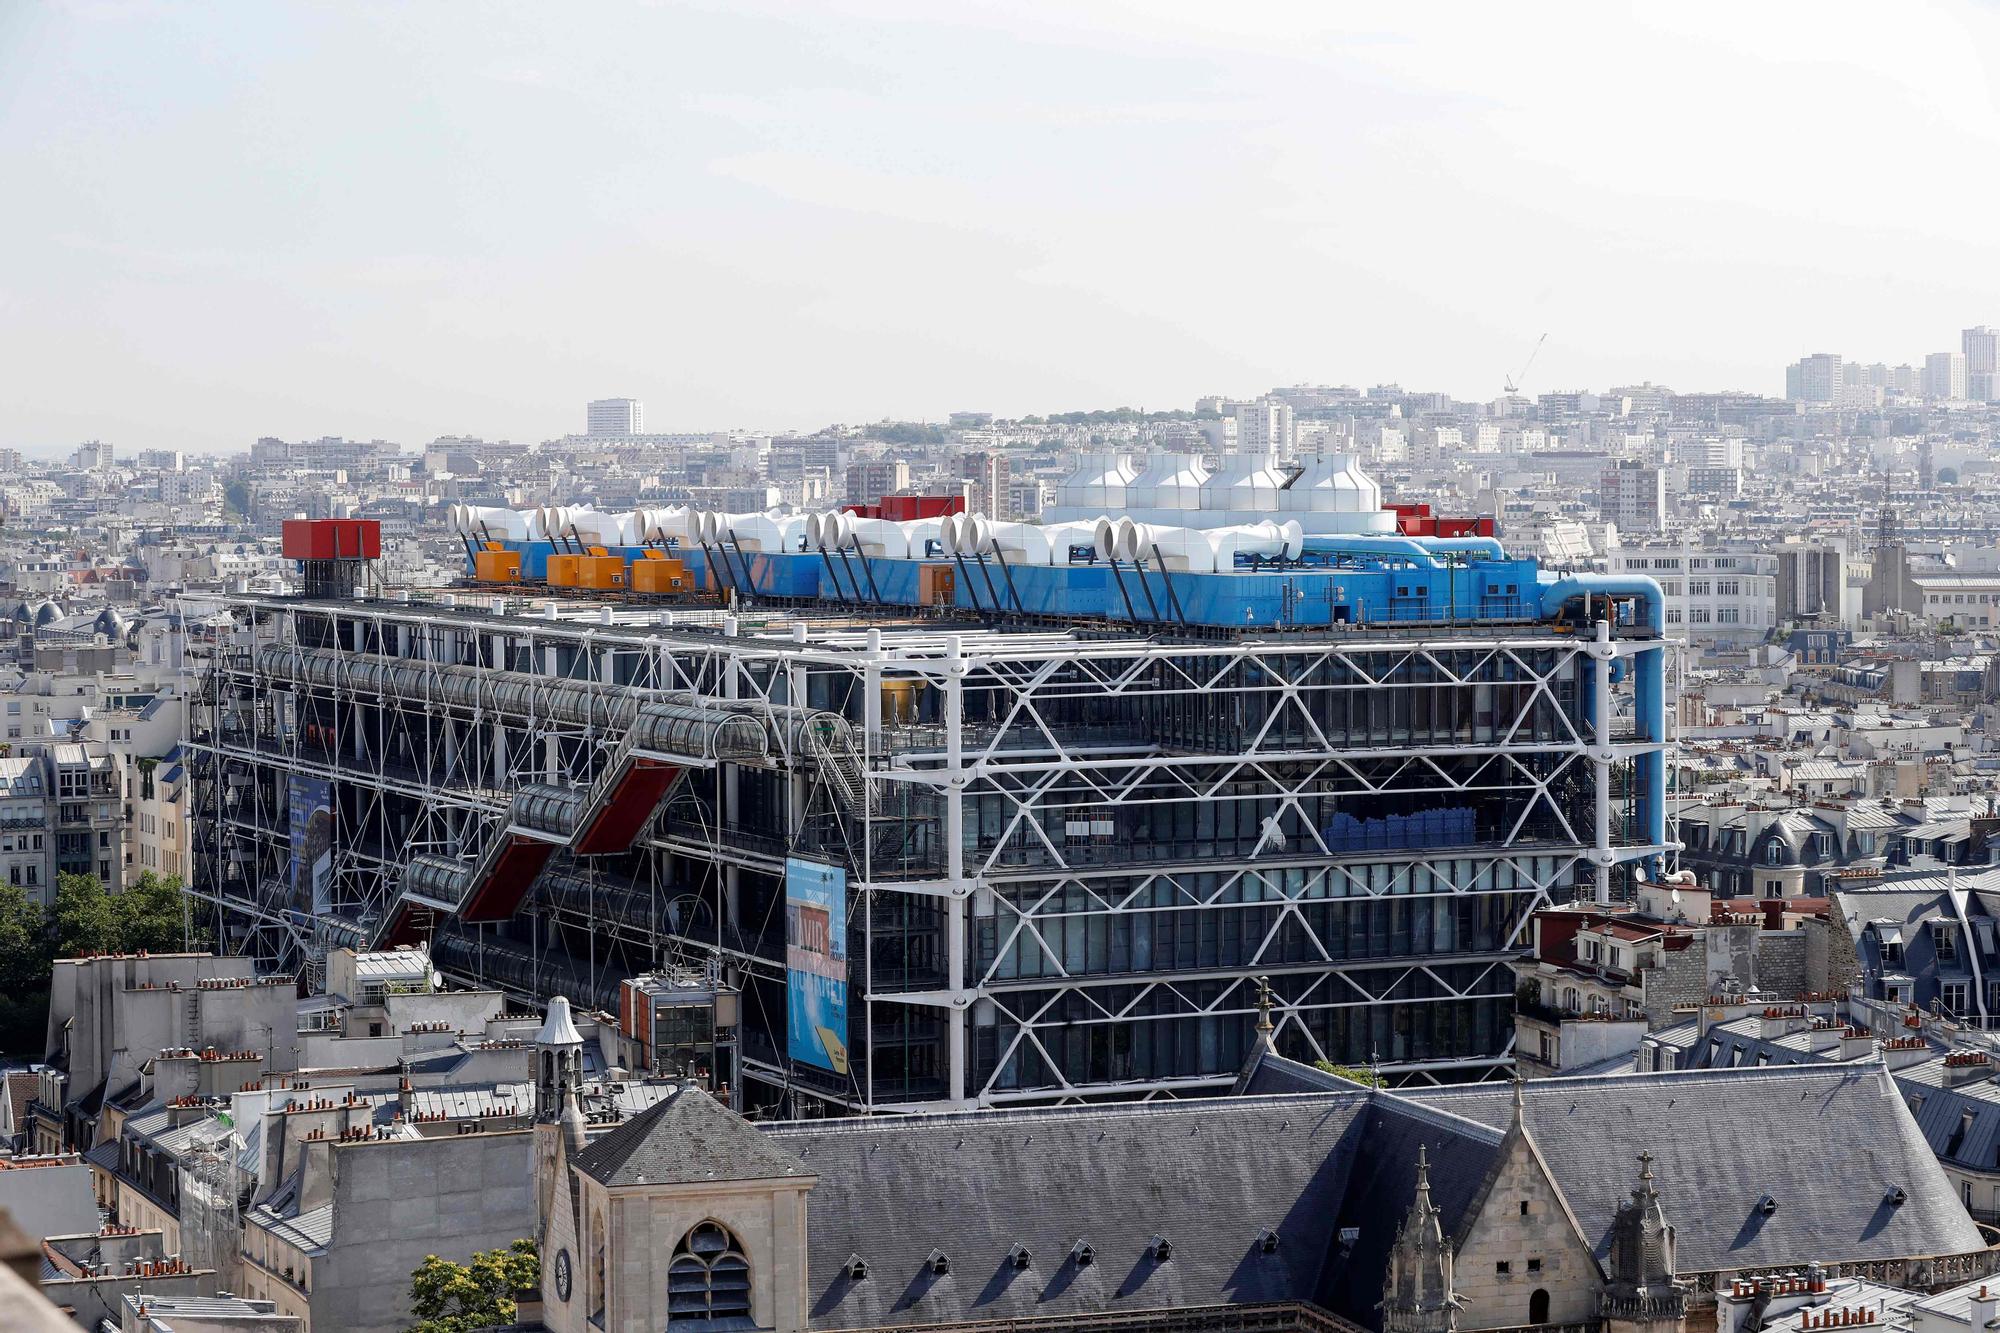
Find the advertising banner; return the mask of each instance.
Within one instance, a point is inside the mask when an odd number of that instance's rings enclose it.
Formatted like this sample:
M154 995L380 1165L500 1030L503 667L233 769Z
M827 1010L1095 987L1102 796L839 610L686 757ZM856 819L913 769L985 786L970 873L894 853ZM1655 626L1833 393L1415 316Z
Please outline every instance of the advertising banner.
M317 916L330 913L334 829L330 787L326 780L293 774L288 779L290 850L290 897L294 908Z
M791 1058L844 1076L848 1071L846 872L840 867L788 857L786 868L788 1047Z

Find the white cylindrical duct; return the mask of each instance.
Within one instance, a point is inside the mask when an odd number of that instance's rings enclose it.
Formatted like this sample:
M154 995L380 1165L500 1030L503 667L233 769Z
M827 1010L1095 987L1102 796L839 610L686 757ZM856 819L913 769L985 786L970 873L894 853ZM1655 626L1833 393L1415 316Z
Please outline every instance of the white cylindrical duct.
M1284 523L1266 522L1214 529L1207 532L1213 548L1214 568L1219 572L1228 572L1234 568L1235 558L1238 554L1272 558L1296 559L1303 547L1303 532L1296 520Z
M512 509L500 507L459 506L459 517L456 524L458 530L473 535L485 534L497 539L526 540L530 534L525 515Z
M1120 524L1129 525L1131 520L1124 518L1099 517L1092 526L1092 543L1099 559L1121 559Z
M578 509L570 512L569 521L564 530L585 544L608 546L622 544L622 531L618 517L594 510Z
M1046 544L1050 565L1066 565L1072 563L1071 551L1075 548L1092 548L1096 542L1096 521L1037 525Z
M854 515L843 508L833 508L820 515L820 545L832 550L839 550L854 538Z
M698 528L696 533L698 540L709 543L715 543L728 538L738 525L749 519L765 517L762 512L730 513L719 511L700 511L697 516Z
M739 517L732 527L736 541L743 550L762 552L796 552L805 533L806 517L801 515L752 514Z
M1119 531L1121 559L1156 561L1165 569L1201 573L1213 572L1215 568L1215 548L1206 531L1193 528L1134 523L1124 519Z
M896 558L921 558L926 552L926 542L939 536L939 522L933 519L904 522L881 519L856 519L842 525L844 534L863 554L873 557ZM965 553L965 523L961 522L957 529L958 550Z

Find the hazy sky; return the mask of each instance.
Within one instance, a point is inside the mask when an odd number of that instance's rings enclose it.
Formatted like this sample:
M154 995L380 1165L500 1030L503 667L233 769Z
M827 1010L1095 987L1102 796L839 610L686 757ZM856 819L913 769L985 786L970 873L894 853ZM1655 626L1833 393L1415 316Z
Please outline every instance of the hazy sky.
M378 436L414 444L451 431L532 440L580 428L587 397L639 396L653 429L785 428L982 408L1009 414L1125 404L1163 407L1299 381L1404 384L1487 398L1548 331L1528 392L1652 379L1680 388L1782 389L1782 363L1810 349L1899 362L1956 345L1962 325L2000 322L2000 12L1990 3L1425 4L892 0L874 2L464 5L0 3L0 445L44 446L100 436L124 447L240 448L260 434Z

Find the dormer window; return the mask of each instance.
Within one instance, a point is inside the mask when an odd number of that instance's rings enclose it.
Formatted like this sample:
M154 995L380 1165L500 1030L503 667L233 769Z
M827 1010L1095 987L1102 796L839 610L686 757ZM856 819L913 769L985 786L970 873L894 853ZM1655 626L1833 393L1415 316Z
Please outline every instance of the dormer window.
M934 1250L926 1257L925 1266L928 1271L934 1275L941 1276L949 1274L951 1265L949 1258L942 1250Z

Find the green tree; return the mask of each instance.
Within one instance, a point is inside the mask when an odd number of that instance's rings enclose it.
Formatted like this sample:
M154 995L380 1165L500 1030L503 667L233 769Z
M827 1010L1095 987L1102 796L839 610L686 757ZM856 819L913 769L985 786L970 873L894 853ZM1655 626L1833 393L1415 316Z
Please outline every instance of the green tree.
M186 901L179 878L162 878L148 870L129 888L109 899L117 929L118 947L123 952L180 950L184 945Z
M123 893L111 894L100 881L86 874L66 873L58 875L57 894L48 921L55 957L72 957L88 953L180 950L189 939L184 926L186 905L178 878L161 878L149 870ZM197 931L191 941L196 948L206 944L206 933Z
M13 885L0 885L0 1052L39 1057L45 1053L51 951L47 917L42 906Z
M119 947L120 933L119 922L103 883L86 874L65 872L58 875L56 896L49 916L55 957L74 957L86 954L116 952Z
M515 1293L539 1284L539 1260L534 1242L520 1238L504 1249L474 1253L470 1264L460 1264L430 1254L412 1272L412 1310L415 1320L409 1333L464 1333L484 1327L512 1324L516 1317Z
M251 490L246 482L239 480L228 483L224 489L225 512L243 518L248 518L251 501Z

